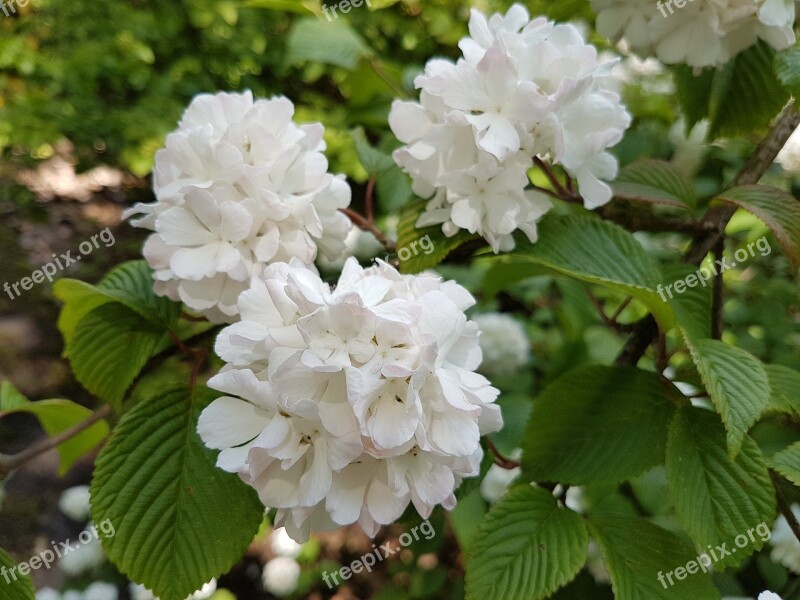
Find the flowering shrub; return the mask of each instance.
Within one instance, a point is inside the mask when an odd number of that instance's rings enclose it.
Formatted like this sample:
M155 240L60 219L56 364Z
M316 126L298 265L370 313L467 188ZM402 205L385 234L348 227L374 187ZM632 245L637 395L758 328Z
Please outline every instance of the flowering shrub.
M39 418L49 437L31 450L0 458L1 479L44 450L59 446L62 473L102 442L89 487L71 488L59 502L66 519L113 524L115 533L59 560L61 569L82 591L40 591L39 598L117 597L114 585L82 582L109 559L134 597L182 600L226 593L225 579L245 554L259 563L242 566L265 597L329 597L319 577L346 596L392 598L398 587L418 599L516 600L586 598L718 600L725 597L797 600L800 557L800 400L796 277L800 260L798 182L773 164L793 165L791 135L800 123L800 53L794 44L793 1L700 0L659 5L631 0L514 4L493 15L474 9L449 32L447 3L401 0L362 7L363 36L344 18L286 17L282 64L306 66L268 95L246 91L196 95L154 158L152 200L127 209L129 224L148 231L140 259L120 264L96 284L62 278L53 289L62 306L58 325L75 378L103 404L94 412L67 400L29 401L7 382L0 383L0 416L26 411ZM381 11L422 21L443 45L413 62L405 55L416 35L388 19L385 35L367 22ZM13 598L34 598L25 568L0 551L0 577L14 571ZM319 547L318 539L364 556L339 569ZM253 10L322 11L320 4L263 1ZM411 535L421 518L431 530L422 540ZM392 583L368 584L374 566ZM381 535L404 527L397 544Z

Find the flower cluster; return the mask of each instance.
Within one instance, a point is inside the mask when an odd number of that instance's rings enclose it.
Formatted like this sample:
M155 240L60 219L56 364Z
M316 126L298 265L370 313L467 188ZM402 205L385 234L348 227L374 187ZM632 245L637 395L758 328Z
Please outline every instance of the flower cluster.
M480 371L490 376L508 376L514 374L530 360L530 343L524 327L520 322L510 315L503 313L485 313L473 316L480 330L480 346L483 356L483 360L480 366Z
M383 261L366 270L349 258L334 289L298 261L269 265L261 279L239 297L240 322L223 329L217 340L216 351L227 364L223 370L209 381L209 386L227 395L211 403L201 414L197 430L207 446L220 450L217 466L237 474L257 490L264 505L279 508L276 524L285 527L293 539L304 540L312 530L326 530L357 522L370 535L375 535L379 526L397 521L410 502L425 519L436 505L455 506L454 490L463 477L477 475L482 454L480 435L501 429L502 419L495 400L499 392L476 370L481 360L477 325L463 314L475 301L463 287L432 275L404 276Z
M294 105L285 97L254 101L251 92L196 96L186 111L177 130L167 137L166 148L157 152L154 176L155 203L137 205L125 216L142 215L134 224L154 231L145 244L144 256L155 270L156 292L186 304L216 322L235 322L237 296L249 287L251 278L259 276L267 264L295 258L312 265L318 250L333 260L344 248L343 241L352 227L348 218L337 210L350 204L350 188L342 176L329 175L321 124L298 125L293 121Z
M677 7L672 0L591 0L592 7L597 13L597 32L616 41L624 39L632 50L641 55L654 55L667 64L687 64L694 67L721 66L739 53L753 45L760 39L777 49L789 48L794 42L795 4L793 0L691 0Z
M542 17L531 21L527 9L516 3L504 16L497 14L488 19L473 9L469 25L470 35L459 43L464 56L455 63L441 59L431 60L414 84L421 89L420 102L395 101L390 116L390 127L404 145L394 153L394 160L413 177L415 193L431 200L416 226L442 225L443 232L450 237L462 229L482 235L497 252L514 248L513 232L519 228L532 241L537 240L537 222L551 205L546 195L527 189L529 172L536 156L559 164L577 180L586 208L596 208L611 200L611 188L603 181L615 178L618 163L606 150L620 141L631 120L609 80L612 63L600 63L595 47L587 44L578 30L570 24L557 25Z

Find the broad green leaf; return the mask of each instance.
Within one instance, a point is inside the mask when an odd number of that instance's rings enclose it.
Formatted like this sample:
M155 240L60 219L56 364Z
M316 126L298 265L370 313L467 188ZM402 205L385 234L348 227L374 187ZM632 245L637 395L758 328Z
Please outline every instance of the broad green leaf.
M14 409L23 406L29 402L27 398L19 392L13 384L9 380L0 381L0 412L12 411Z
M60 399L52 399L26 403L7 412L12 413L27 412L37 417L48 436L52 437L88 419L92 414L91 410L68 400ZM106 421L102 420L92 425L84 431L61 444L57 447L60 457L59 476L63 476L77 460L99 445L109 433L109 427Z
M559 506L552 494L546 490L528 485L521 485L510 490L489 512L480 527L467 563L467 600L501 599L506 600L537 600L545 598L574 578L585 562L588 544L588 535L584 524L579 515L567 508Z
M30 575L24 575L19 572L17 563L4 551L0 548L0 569L4 575L2 581L0 581L0 600L35 600L35 595L34 587Z
M306 62L317 62L336 65L351 70L356 67L360 59L371 56L373 53L361 36L355 31L342 19L328 21L323 18L305 18L297 21L289 37L288 46L287 62L291 63Z
M80 320L71 342L67 344L66 352L76 377L89 391L109 403L118 413L126 391L149 359L167 346L169 338L162 328L142 319L138 314L117 302L97 307Z
M321 4L321 0L246 0L245 5L251 7L279 11L285 11L303 14L311 13L317 15L322 15Z
M795 268L800 267L800 201L790 194L780 189L764 185L749 185L732 188L717 196L716 200L732 204L753 214L767 225L776 237Z
M723 421L727 433L728 449L731 459L735 458L747 432L759 417L768 404L770 396L770 385L763 363L745 351L717 340L687 340L692 358L700 373L703 383Z
M371 177L378 178L391 169L396 166L391 156L373 147L367 139L363 128L357 128L350 132L355 145L356 150L362 165Z
M242 483L236 475L227 473L215 467L215 453L205 448L195 430L200 411L215 397L206 387L194 392L181 387L173 387L147 402L140 402L124 415L98 458L91 487L92 516L96 523L109 519L115 530L115 535L101 540L108 556L125 575L150 589L163 600L182 600L212 578L225 572L240 559L259 527L264 511L254 490Z
M711 335L713 272L707 267L695 268L684 264L661 266L664 277L663 285L657 288L660 295L668 301L674 312L677 326L692 340L708 339ZM683 292L679 293L675 289L676 282L683 282Z
M611 575L615 600L719 600L720 596L708 574L697 564L695 549L675 535L642 518L613 516L603 516L590 518L588 522L590 532L604 551L606 565ZM679 568L683 569L682 579L678 579L674 572ZM690 562L694 562L691 573L685 569Z
M663 461L668 427L674 411L673 403L657 374L629 367L589 366L572 370L551 384L535 399L523 442L523 474L528 480L557 482L574 485L602 482L620 482L638 475Z
M125 262L112 270L97 286L73 279L63 279L56 282L54 286L55 295L65 303L59 318L59 328L68 345L80 321L96 308L105 304L117 302L134 311L147 321L155 325L160 325L165 329L174 327L179 317L180 305L166 298L156 296L153 290L152 271L143 260Z
M398 227L397 253L400 265L400 271L404 273L417 273L436 266L440 263L451 253L463 244L480 238L463 230L452 237L446 237L438 225L422 228L417 228L416 223L426 204L425 200L419 200L407 204L402 211Z
M539 275L548 275L550 272L546 269L532 264L528 261L522 258L515 257L513 258L504 256L499 259L494 261L490 269L486 272L483 282L483 290L487 297L491 298L495 296L501 291L509 289L510 287L527 279ZM583 293L585 297L585 290Z
M769 379L771 392L769 406L767 409L791 414L800 415L800 372L791 369L782 365L764 365Z
M770 460L770 466L772 468L797 486L800 486L800 442L796 442L784 450L773 456Z
M637 161L628 165L621 170L617 179L612 185L616 197L628 200L667 205L688 210L696 204L696 198L692 182L688 180L673 166L665 161L646 159Z
M756 443L747 436L742 441L741 450L733 462L727 454L726 434L717 414L698 408L687 407L677 412L670 428L666 457L666 464L671 497L679 517L694 541L702 548L726 543L733 548L736 537L763 523L772 524L776 513L776 498L763 456ZM738 564L751 553L761 548L764 542L761 536L755 536L725 560L725 564Z
M546 216L539 225L540 238L535 244L525 243L518 245L512 256L513 261L524 260L539 268L545 267L548 271L605 287L637 298L647 306L665 329L672 327L674 316L668 303L662 300L656 290L661 278L657 264L629 232L613 224L586 216Z
M778 78L785 87L791 91L792 95L796 98L800 97L800 47L794 46L777 53L775 57L775 68Z
M775 52L767 43L761 41L740 53L720 69L708 67L696 76L691 67L681 67L674 69L678 98L687 117L687 127L691 128L699 119L708 118L710 123L709 137L713 139L722 136L733 136L750 133L767 126L789 100L789 92L778 79L773 68Z

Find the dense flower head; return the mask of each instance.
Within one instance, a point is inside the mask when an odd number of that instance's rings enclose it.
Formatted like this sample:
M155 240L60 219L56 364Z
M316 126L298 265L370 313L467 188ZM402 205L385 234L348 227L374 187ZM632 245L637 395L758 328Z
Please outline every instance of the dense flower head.
M421 90L419 102L395 101L390 116L390 127L404 145L394 153L394 160L414 178L414 192L430 201L416 226L440 224L448 237L463 229L483 236L496 252L514 248L513 231L522 230L532 242L537 240L537 222L552 205L545 195L528 189L528 174L536 156L560 165L577 180L586 208L596 208L611 200L611 190L605 181L615 178L619 165L606 150L620 141L631 120L609 78L613 63L601 63L595 48L587 43L574 25L553 23L542 17L531 21L527 9L516 3L505 15L495 14L488 19L479 11L473 9L469 25L470 36L459 42L463 55L456 63L440 59L431 60L414 84Z
M305 540L311 530L325 530L358 522L369 535L375 535L379 526L397 521L410 502L425 519L437 503L451 509L455 504L454 491L462 478L477 475L482 454L479 436L499 429L503 423L495 400L499 392L476 370L481 361L477 325L464 315L475 299L461 286L432 275L402 275L384 261L364 270L353 258L348 260L334 289L299 261L271 265L238 300L241 321L222 330L215 349L227 366L208 382L210 387L227 394L203 410L197 430L208 447L221 450L217 464L256 488L264 505L280 509L275 523L296 539Z
M480 330L480 346L484 357L479 370L490 376L505 376L513 374L528 362L530 355L530 343L523 324L512 316L502 313L483 313L473 317Z
M155 270L156 291L197 310L215 322L232 322L237 318L236 299L241 292L249 288L251 278L259 276L267 264L295 258L312 265L319 251L332 260L342 252L351 223L338 209L349 206L351 191L343 177L328 173L322 124L298 125L293 121L294 105L284 97L256 101L250 92L196 96L186 111L176 131L167 136L166 147L156 154L153 184L157 202L135 206L126 216L141 215L133 224L154 231L145 244L144 256Z
M794 43L795 0L690 0L679 7L669 0L591 0L592 6L597 13L597 32L615 41L624 40L633 51L641 55L654 55L667 64L687 64L694 67L721 66L731 60L734 56L752 46L760 39L777 49L787 48Z

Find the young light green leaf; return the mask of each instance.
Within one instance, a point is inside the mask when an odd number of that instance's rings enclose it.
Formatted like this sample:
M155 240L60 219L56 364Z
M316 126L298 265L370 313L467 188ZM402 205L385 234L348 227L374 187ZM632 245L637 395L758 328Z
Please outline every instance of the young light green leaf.
M4 580L0 582L0 600L34 600L35 596L34 587L30 576L21 574L17 569L18 565L6 552L0 549L0 570L3 574Z
M749 185L736 187L728 190L717 196L716 200L737 206L753 214L767 225L777 238L783 249L796 269L800 264L800 202L791 194L778 188L764 185Z
M715 413L697 408L687 407L677 412L670 428L666 457L666 464L670 493L678 515L693 540L702 548L725 543L732 548L736 538L763 523L772 524L776 514L776 498L763 456L756 443L747 436L742 441L741 449L734 462L728 457L725 429ZM718 566L738 564L749 555L764 545L763 536L754 536L743 546L738 548Z
M667 205L688 210L696 204L695 192L691 181L687 180L674 166L665 161L646 159L634 162L628 165L621 170L617 179L612 185L616 197L628 200Z
M78 424L88 419L92 414L91 410L68 400L60 399L51 399L25 403L9 410L8 413L26 412L37 417L46 433L50 437L57 435ZM101 420L93 424L88 428L70 439L60 444L57 448L60 456L59 476L63 476L77 460L99 445L109 433L109 427L106 421Z
M467 566L467 600L501 599L508 600L537 600L547 598L557 589L572 580L585 563L588 543L588 534L580 516L567 508L559 506L552 494L546 490L528 485L520 485L509 491L489 512L479 528Z
M727 431L728 451L732 459L736 457L746 433L759 417L768 404L770 396L770 383L763 365L760 361L745 351L717 340L687 340L691 355L714 405L719 413Z
M647 305L664 328L669 329L674 321L674 316L668 303L660 298L656 290L661 280L658 266L631 234L620 227L595 218L584 216L546 216L539 225L540 238L535 244L520 243L514 253L514 260L520 258L551 272L602 286L635 297Z
M775 67L776 73L779 79L784 86L791 91L792 95L796 98L800 97L800 47L794 46L777 53L775 57Z
M800 486L800 442L796 442L787 448L773 456L770 460L770 466L776 471L797 486Z
M373 53L361 36L344 21L340 19L329 21L318 18L304 18L297 21L289 37L287 61L291 63L306 62L317 62L336 65L351 70L356 67L360 59L371 56Z
M115 535L101 540L109 557L123 574L152 590L163 600L182 600L209 580L227 571L242 556L261 523L263 509L254 490L241 482L237 476L225 472L215 467L215 453L205 448L196 431L198 415L215 395L205 388L193 392L181 387L172 387L146 402L140 402L124 415L97 461L91 488L92 516L96 523L109 519L115 530Z
M21 394L11 382L12 381L4 380L0 382L0 412L12 411L17 408L26 405L29 401L25 396Z
M523 443L523 476L532 481L555 481L566 484L577 485L599 482L619 482L637 476L649 468L663 461L668 427L675 408L657 374L628 367L589 366L572 370L546 388L534 401Z
M605 561L611 576L615 600L719 600L720 596L707 572L700 569L696 561L691 573L685 567L697 556L692 547L674 534L644 519L636 517L602 516L591 518L588 522L590 532L602 548L605 556ZM683 569L682 578L678 579L675 574L678 568Z

